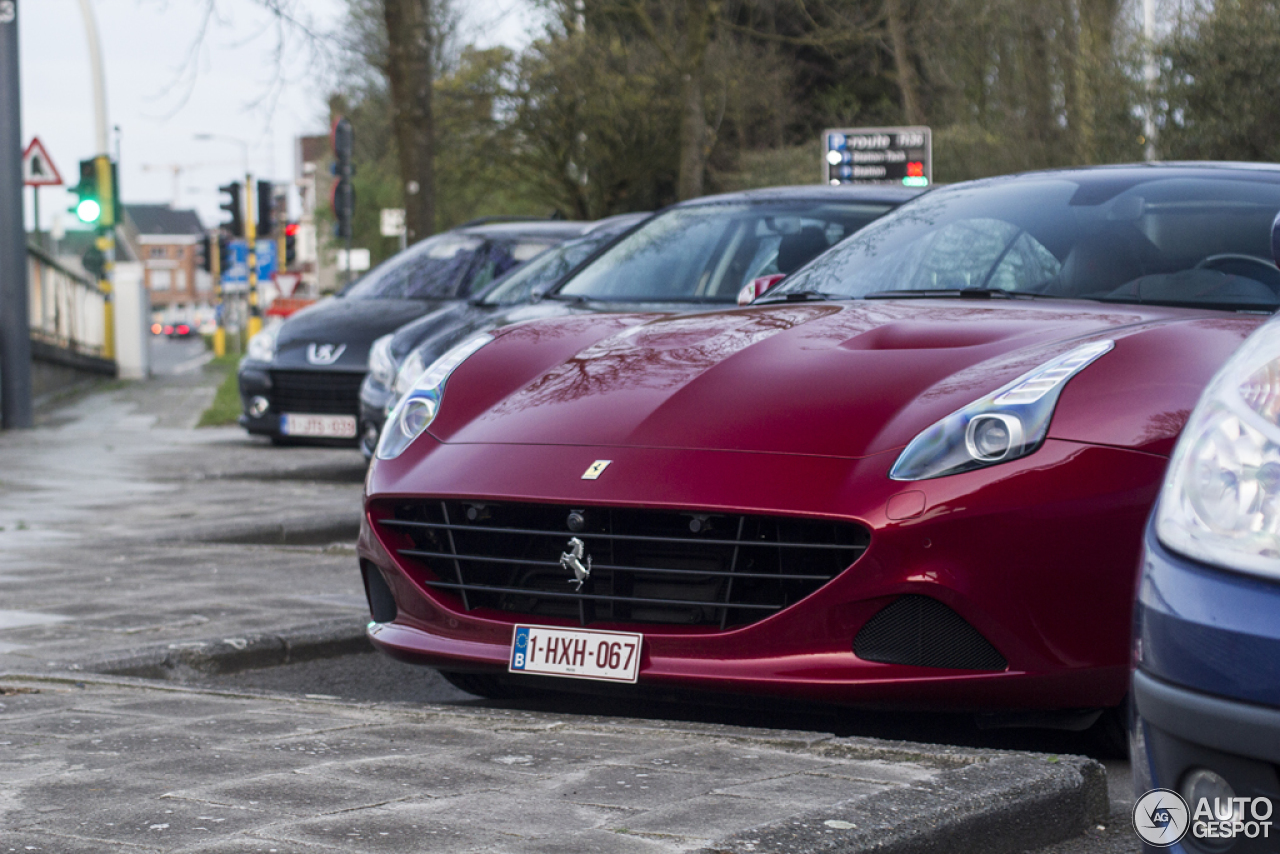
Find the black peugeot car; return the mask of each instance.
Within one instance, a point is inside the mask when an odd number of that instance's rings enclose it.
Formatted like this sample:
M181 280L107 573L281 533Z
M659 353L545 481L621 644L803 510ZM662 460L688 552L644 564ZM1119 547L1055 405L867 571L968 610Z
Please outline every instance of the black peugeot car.
M464 338L513 323L581 312L681 312L722 308L735 302L745 287L761 277L781 278L849 235L922 192L918 189L890 186L836 186L814 185L767 188L693 199L665 209L564 272L557 281L529 286L540 271L533 264L515 271L472 300L428 314L377 343L369 372L360 389L361 450L370 457L387 414L401 394L426 368Z
M267 435L274 443L356 444L359 388L368 367L370 346L377 338L429 312L483 290L494 279L548 249L591 228L592 222L538 221L476 222L424 239L382 263L333 298L323 300L260 332L252 339L237 372L243 412L238 422L251 434Z

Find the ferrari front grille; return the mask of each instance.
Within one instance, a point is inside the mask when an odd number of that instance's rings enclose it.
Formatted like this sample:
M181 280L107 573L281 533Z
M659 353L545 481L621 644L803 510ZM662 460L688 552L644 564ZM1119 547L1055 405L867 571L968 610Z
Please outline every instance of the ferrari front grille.
M359 414L359 390L364 377L363 373L331 371L271 371L272 384L271 401L274 411L281 413L328 414Z
M592 623L633 623L727 627L751 624L802 600L851 565L867 548L870 533L860 525L820 520L678 511L425 500L387 502L374 509L373 517L386 541L419 583L456 599L466 610L487 609L528 617L550 617Z

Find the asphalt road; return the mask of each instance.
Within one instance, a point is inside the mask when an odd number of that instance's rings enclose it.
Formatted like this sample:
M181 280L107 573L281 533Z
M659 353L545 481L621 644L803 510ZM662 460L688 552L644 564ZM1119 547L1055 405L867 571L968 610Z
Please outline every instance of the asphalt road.
M152 371L154 375L171 375L194 372L209 360L211 355L205 346L202 338L198 334L183 339L171 338L161 335L152 335L150 339L150 355Z

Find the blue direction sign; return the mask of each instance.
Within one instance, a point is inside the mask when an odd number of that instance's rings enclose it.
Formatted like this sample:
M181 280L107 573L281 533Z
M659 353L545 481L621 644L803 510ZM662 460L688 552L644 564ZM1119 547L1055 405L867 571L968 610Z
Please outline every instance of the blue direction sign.
M223 272L223 290L230 293L245 292L248 286L248 248L246 239L236 239L229 242L231 266ZM257 254L258 282L268 281L278 270L277 242L269 239L256 241Z

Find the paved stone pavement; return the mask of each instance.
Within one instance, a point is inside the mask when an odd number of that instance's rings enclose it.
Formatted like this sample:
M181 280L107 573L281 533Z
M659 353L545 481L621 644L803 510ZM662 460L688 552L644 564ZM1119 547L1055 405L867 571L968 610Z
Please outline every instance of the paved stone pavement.
M356 451L273 447L233 429L194 430L191 426L211 397L216 376L200 374L104 388L48 414L38 430L0 434L0 854L7 851L102 852L549 851L1017 851L1073 836L1106 814L1106 777L1092 760L686 723L669 723L488 708L367 702L201 690L164 681L189 669L212 672L339 654L363 646L365 608L350 543L357 524L363 462Z

